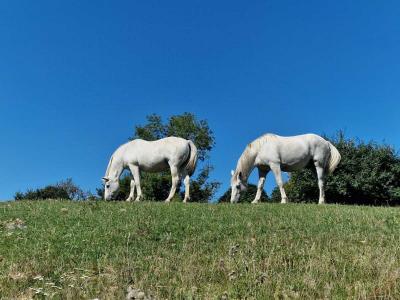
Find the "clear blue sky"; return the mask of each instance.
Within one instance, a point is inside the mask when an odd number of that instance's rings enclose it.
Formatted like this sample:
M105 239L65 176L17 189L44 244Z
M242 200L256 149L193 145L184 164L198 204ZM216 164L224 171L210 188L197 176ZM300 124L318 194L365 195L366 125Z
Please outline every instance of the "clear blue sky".
M399 121L400 105L400 1L107 1L12 1L0 2L0 126L1 130L0 159L0 199L10 199L16 191L38 187L70 177L85 189L93 190L99 186L111 153L132 134L134 125L144 123L146 114L157 113L165 117L187 111L195 113L200 119L207 119L215 134L217 144L211 155L215 170L211 177L223 182L219 195L228 187L230 172L247 142L266 132L289 135L311 132L331 135L343 128L349 136L384 141L400 149ZM273 178L268 177L267 191L275 184Z

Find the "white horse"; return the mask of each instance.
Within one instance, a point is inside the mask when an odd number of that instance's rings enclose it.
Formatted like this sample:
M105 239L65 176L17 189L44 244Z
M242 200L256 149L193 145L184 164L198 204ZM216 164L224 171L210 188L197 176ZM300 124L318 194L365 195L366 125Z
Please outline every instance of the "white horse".
M109 162L105 176L103 178L105 188L105 192L104 196L105 200L110 200L119 187L119 177L124 169L129 168L133 177L131 184L130 196L125 201L131 201L134 197L134 190L137 189L137 196L135 201L140 201L142 194L140 183L140 171L155 172L161 172L170 169L172 178L172 186L168 198L164 201L169 202L174 195L180 179L184 177L185 192L184 203L190 199L189 190L189 185L190 177L195 171L197 160L197 149L192 141L177 137L169 137L154 141L147 141L140 139L136 139L120 146L113 154Z
M252 203L257 203L259 202L267 173L272 169L281 194L281 203L287 203L288 201L283 185L281 171L290 172L304 168L311 160L314 164L317 172L319 191L319 204L325 203L324 185L326 175L333 172L339 163L341 159L340 153L330 142L315 134L307 134L289 137L284 137L273 134L265 134L249 144L244 151L238 161L236 170L231 172L231 202L234 203L238 201L240 196L240 192L246 189L249 176L254 167L258 167L259 179L256 196Z

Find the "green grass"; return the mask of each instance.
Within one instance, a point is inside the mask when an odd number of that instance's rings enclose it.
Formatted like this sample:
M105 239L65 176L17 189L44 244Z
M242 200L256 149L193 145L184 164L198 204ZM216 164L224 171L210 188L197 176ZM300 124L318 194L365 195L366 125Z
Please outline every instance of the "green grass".
M158 299L219 299L224 295L230 299L301 298L400 298L400 210L396 208L380 208L351 206L290 204L230 205L185 204L101 202L81 203L62 201L0 203L0 298L52 297L66 299L125 298L127 286L131 285ZM27 227L11 229L7 226L17 218L21 219Z

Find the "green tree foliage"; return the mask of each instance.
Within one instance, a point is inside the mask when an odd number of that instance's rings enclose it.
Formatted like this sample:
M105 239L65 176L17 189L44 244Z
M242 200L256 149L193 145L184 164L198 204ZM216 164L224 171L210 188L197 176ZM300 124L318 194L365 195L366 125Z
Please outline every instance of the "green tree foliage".
M127 199L130 192L130 186L131 176L129 175L124 175L120 180L120 184L119 188L116 192L115 196L115 200L120 201L125 200ZM98 197L99 198L94 200L96 200L103 199L104 195L104 187L100 187L102 188L97 188L96 191Z
M257 186L253 184L248 184L246 191L242 192L240 196L239 202L244 203L248 203L253 201L255 197L257 190ZM231 188L230 188L219 198L218 202L224 203L225 202L230 202L231 192ZM269 200L268 196L263 189L261 196L260 201L264 202Z
M199 202L203 201L207 202L213 197L220 184L217 182L209 180L209 175L212 170L212 166L206 163L209 157L209 153L215 144L215 138L206 120L198 120L193 113L184 113L170 117L167 122L163 122L161 116L154 114L147 116L147 123L143 125L139 125L135 126L134 134L131 140L139 138L150 141L159 139L170 136L175 136L190 140L194 142L198 150L198 155L197 178L191 178L191 201ZM141 172L141 185L144 199L158 201L165 200L169 193L171 186L171 177L169 172L155 173L151 173ZM128 197L130 189L130 174L121 179L120 184L120 189L115 199L124 200ZM99 196L103 196L103 189L97 189ZM199 169L199 162L203 162L204 166ZM179 193L180 187L177 194L184 194Z
M70 177L67 180L51 185L46 186L42 188L34 189L28 189L25 193L21 192L17 192L14 197L15 200L31 200L54 199L81 200L85 199L87 195L83 192L81 188L74 183Z
M206 160L210 151L215 144L215 138L206 120L198 120L193 113L184 113L181 115L177 115L170 117L166 123L163 123L161 116L154 114L147 116L147 124L142 126L138 125L135 128L134 136L130 139L136 139L138 138L151 141L151 140L155 140L170 136L181 137L188 140L192 140L198 149L198 159L202 161Z
M337 136L331 140L341 154L342 160L335 171L327 177L326 186L326 196L327 202L350 204L383 205L400 205L400 158L392 146L384 145L380 145L374 142L370 142L366 143L358 140L345 138L344 134L341 131ZM310 164L306 169L291 173L290 179L285 185L285 189L290 201L297 202L313 202L317 201L319 191L314 167ZM276 201L280 201L280 194L277 188L272 192L272 199Z
M196 179L191 182L190 191L191 197L191 201L196 202L208 202L216 192L220 185L220 183L215 181L208 181L209 174L213 169L212 165L207 165L201 169L198 174ZM184 193L181 191L181 197L184 198Z

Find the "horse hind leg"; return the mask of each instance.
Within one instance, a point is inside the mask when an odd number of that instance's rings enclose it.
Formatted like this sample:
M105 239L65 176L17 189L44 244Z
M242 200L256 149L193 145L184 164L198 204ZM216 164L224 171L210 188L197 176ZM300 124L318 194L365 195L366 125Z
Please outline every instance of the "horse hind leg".
M275 179L280 191L281 195L281 203L287 203L288 201L288 200L287 196L283 187L283 183L280 165L278 164L270 164L270 167L273 173L274 173Z
M164 201L169 203L175 194L179 181L179 175L178 170L175 166L171 166L171 170L172 184L170 192L168 198Z
M317 174L319 191L319 204L324 204L325 202L325 193L324 189L325 181L325 169L323 164L318 161L317 161L313 164L315 164Z
M183 202L185 203L190 200L190 176L187 174L186 173L184 180L185 189L185 193Z

